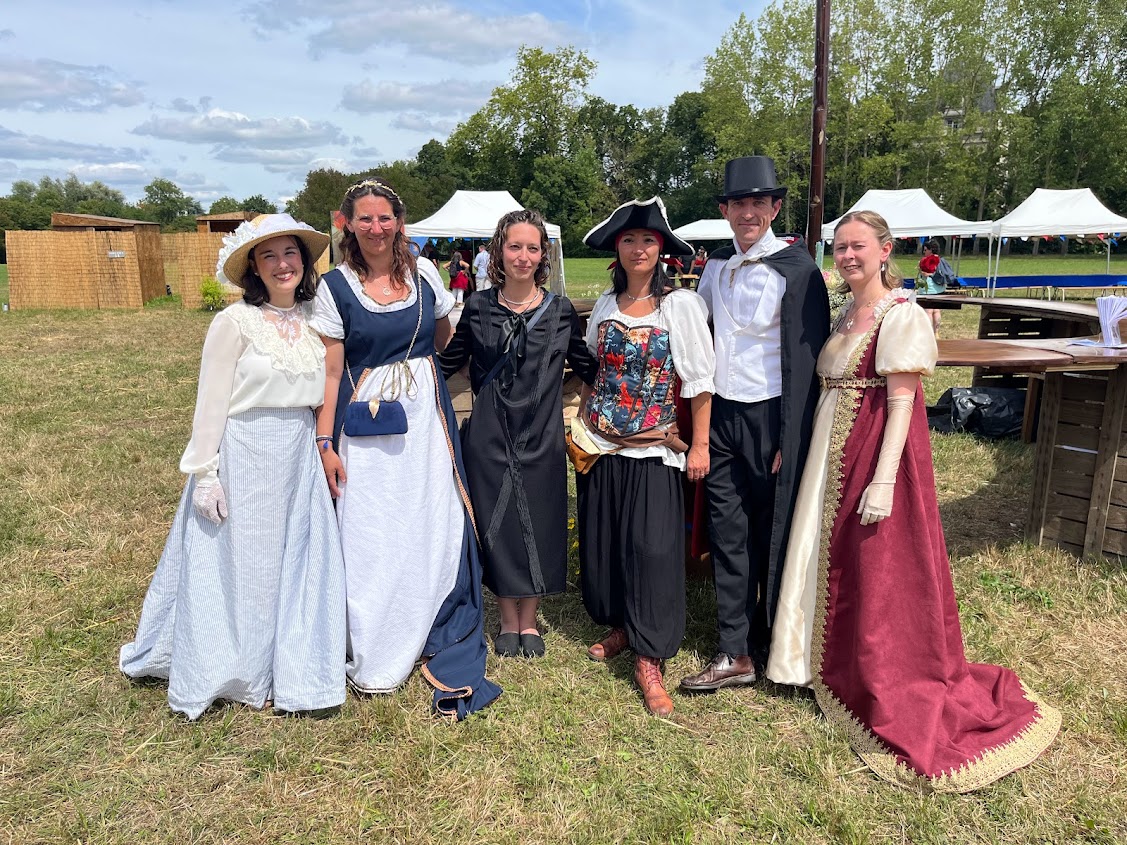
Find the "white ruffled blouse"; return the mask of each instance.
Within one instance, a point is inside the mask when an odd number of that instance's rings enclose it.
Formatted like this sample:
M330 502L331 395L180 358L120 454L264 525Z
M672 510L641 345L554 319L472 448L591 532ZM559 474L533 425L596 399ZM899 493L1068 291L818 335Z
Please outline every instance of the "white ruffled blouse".
M253 306L239 300L217 314L210 326L204 343L192 434L180 463L180 471L201 478L216 477L219 461L219 449L227 418L251 409L267 407L288 408L301 407L316 408L323 403L325 379L325 349L317 333L308 326L313 311L311 303L299 303L287 310L268 305Z
M596 302L588 322L586 341L591 353L597 353L600 323L613 319L629 328L651 326L667 330L670 334L670 352L675 370L681 381L681 397L686 398L715 393L714 377L716 361L712 337L707 324L708 315L706 303L693 291L675 290L664 297L660 307L652 313L641 317L627 316L618 309L617 298L612 291L605 292ZM598 435L582 422L582 413L578 421L584 425L592 443L603 452L613 452L621 456L635 458L660 457L665 465L684 470L687 457L664 446L652 446L621 449Z

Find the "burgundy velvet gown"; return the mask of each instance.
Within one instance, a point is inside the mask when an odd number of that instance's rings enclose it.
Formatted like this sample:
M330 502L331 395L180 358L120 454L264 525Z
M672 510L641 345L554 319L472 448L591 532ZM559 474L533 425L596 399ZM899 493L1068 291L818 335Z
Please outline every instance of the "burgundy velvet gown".
M950 793L977 789L1033 761L1051 742L1060 727L1060 712L1040 701L1007 667L967 662L937 499L922 387L917 389L909 433L898 470L891 517L863 526L857 513L861 496L874 474L887 419L885 376L892 372L926 372L934 368L934 342L921 342L916 332L932 332L927 316L900 291L891 293L879 307L874 327L829 371L820 357L819 374L841 379L825 383L818 411L829 439L823 464L814 459L815 446L806 468L799 499L822 492L822 508L803 552L788 553L783 590L777 614L768 677L789 683L809 684L827 719L846 734L853 748L879 776L897 784ZM811 529L796 516L795 530ZM888 337L880 337L886 318L889 324Z

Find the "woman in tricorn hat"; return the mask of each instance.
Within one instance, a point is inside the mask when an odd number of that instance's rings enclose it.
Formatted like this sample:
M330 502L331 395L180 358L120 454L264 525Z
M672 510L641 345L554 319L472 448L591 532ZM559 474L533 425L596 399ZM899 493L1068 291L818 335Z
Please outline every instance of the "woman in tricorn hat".
M704 304L694 291L671 289L659 255L690 256L693 248L671 233L660 198L647 200L627 202L589 232L583 241L594 249L616 252L611 289L597 300L588 323L587 344L600 363L595 382L572 425L575 443L598 457L587 473L576 475L583 603L594 620L612 628L602 641L589 648L590 658L603 661L630 647L636 654L635 678L651 714L666 716L674 706L664 687L661 663L678 652L685 626L684 544L682 470L695 482L709 471L708 433L715 358ZM677 391L690 402L693 425L692 445L678 438L674 400Z

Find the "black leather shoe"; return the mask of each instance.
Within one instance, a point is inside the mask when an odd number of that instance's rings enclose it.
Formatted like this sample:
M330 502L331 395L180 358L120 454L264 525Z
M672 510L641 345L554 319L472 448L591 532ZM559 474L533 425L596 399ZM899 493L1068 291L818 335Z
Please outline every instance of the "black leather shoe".
M699 673L681 679L680 687L684 690L692 692L704 692L715 691L725 687L749 685L757 681L754 663L749 655L732 655L719 651Z
M509 632L505 633L499 633L494 639L494 648L497 655L503 657L517 657L521 655L521 636L516 632Z
M545 653L545 643L541 636L537 634L520 634L520 651L521 655L527 658L543 657Z

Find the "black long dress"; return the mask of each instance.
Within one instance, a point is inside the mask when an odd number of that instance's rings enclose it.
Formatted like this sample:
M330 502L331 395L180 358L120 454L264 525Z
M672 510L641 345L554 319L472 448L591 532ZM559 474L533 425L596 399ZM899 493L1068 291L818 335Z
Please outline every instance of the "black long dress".
M497 596L511 598L549 595L565 591L567 566L567 486L562 409L562 390L565 361L584 382L591 384L598 366L586 345L575 309L565 296L521 314L513 313L499 301L497 288L477 293L465 308L450 343L440 357L443 372L448 378L469 362L471 385L476 397L463 437L463 456L483 553L483 584ZM514 351L497 376L482 390L481 382L511 344ZM529 333L527 323L542 308L548 309Z

